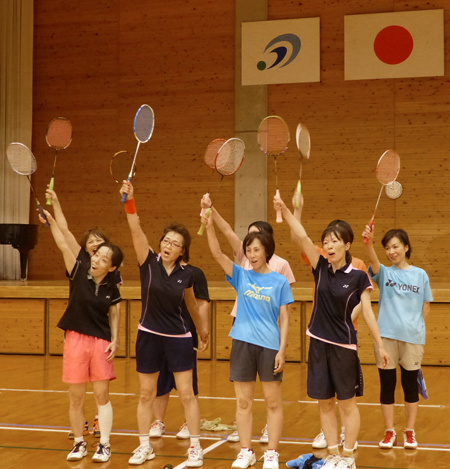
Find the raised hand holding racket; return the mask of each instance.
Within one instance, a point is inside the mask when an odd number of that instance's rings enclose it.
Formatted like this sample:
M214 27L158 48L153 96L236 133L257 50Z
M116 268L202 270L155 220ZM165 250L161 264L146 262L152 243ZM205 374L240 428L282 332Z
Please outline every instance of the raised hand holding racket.
M261 123L258 130L257 140L260 148L266 155L274 157L274 167L276 186L276 195L279 196L279 190L277 172L277 157L286 152L290 139L289 129L285 121L280 116L267 116ZM276 222L281 223L282 221L281 210L277 210L277 217Z
M399 173L400 167L400 159L399 154L392 150L386 150L380 158L377 164L376 171L376 176L379 182L382 184L373 215L368 225L370 229L373 227L375 214L378 206L383 189L387 185L392 184L396 179ZM366 245L369 241L369 237L364 237L363 241Z
M37 207L42 218L46 220L46 226L49 226L48 222L43 209L36 195L32 185L30 176L36 171L37 167L36 159L30 149L25 144L14 142L8 145L6 152L8 161L13 171L20 175L26 176L29 182L31 189L36 201Z
M218 186L216 192L218 191L224 176L230 176L237 172L242 165L244 159L245 145L241 139L237 138L230 138L221 146L215 160L215 169L221 176L221 178ZM203 222L197 234L199 235L203 235L205 225ZM206 218L210 212L210 208L205 213ZM205 202L205 198L201 200ZM211 202L210 207L213 206Z
M139 149L140 143L145 143L149 141L152 135L154 127L154 121L155 121L153 109L145 103L138 110L135 116L133 128L134 134L138 142L130 171L127 179L129 182L133 178L134 172L134 168L138 151ZM125 203L127 199L127 194L125 191L122 196L121 202Z
M299 178L296 191L296 195L300 196L301 192L301 185L302 171L303 161L309 159L310 155L311 142L310 141L310 134L308 130L305 125L299 123L296 130L296 140L297 148L299 152L300 156L300 167ZM299 201L296 201L295 208L300 208Z
M48 187L52 191L54 187L54 178L58 151L65 149L69 146L72 140L72 125L70 121L63 117L57 117L51 121L48 127L46 135L46 141L49 146L55 150L54 162L51 180ZM47 198L47 206L52 204L51 198Z

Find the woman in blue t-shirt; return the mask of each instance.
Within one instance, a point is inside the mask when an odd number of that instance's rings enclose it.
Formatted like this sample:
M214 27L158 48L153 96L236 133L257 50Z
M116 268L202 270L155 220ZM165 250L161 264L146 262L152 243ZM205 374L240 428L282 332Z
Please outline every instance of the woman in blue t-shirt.
M272 236L265 232L250 232L243 241L243 250L252 267L249 271L237 265L222 252L215 233L212 213L209 218L202 217L202 221L206 226L208 241L213 257L227 274L227 280L237 292L237 305L236 318L229 336L233 338L230 362L230 379L234 384L237 401L236 420L242 448L236 460L232 465L233 468L246 468L256 462L255 454L252 448L252 407L257 373L260 379L267 409L267 420L269 441L267 450L264 454L264 468L278 467L278 444L281 437L283 422L283 412L281 394L281 383L288 340L289 314L287 305L294 302L288 280L282 275L272 271L267 264L275 251L275 244ZM277 323L279 317L280 328Z
M418 409L418 375L423 357L425 340L425 320L429 313L432 296L428 277L425 271L409 264L411 245L407 233L401 229L392 229L385 234L381 242L392 265L388 268L380 263L373 246L374 232L367 225L362 237L369 239L366 248L370 264L369 273L380 289L378 324L384 346L390 357L388 369L380 369L378 355L377 360L380 378L380 400L386 428L384 437L379 444L380 448L389 449L395 445L397 437L394 427L394 410L397 364L401 367L401 381L404 393L406 420L406 428L403 432L405 449L417 449L414 427Z

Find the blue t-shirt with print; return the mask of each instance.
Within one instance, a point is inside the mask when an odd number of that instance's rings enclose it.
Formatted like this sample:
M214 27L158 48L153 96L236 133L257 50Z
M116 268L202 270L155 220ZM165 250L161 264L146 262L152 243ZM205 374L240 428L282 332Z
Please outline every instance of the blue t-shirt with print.
M375 275L369 266L369 274L379 287L380 291L378 314L378 325L381 337L394 339L414 344L425 344L425 325L422 312L424 302L429 302L433 300L428 277L425 270L412 266L408 269L398 269L394 266L386 267L380 263L380 271Z
M241 268L234 263L232 277L226 276L227 281L233 286L237 293L238 302L236 318L230 333L231 338L274 350L279 350L280 344L280 333L277 321L279 316L280 306L293 303L293 296L288 281L283 275L273 272L263 274Z

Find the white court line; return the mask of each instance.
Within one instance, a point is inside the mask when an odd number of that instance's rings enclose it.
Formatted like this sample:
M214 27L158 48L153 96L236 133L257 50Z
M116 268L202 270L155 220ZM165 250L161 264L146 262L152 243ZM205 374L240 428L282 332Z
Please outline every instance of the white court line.
M203 454L205 454L209 452L226 442L226 438L224 438L220 440L203 450ZM184 461L184 462L176 466L174 469L181 469L185 467L186 467L187 461Z
M0 391L21 392L49 393L69 393L65 390L47 390L25 389L4 388L0 388ZM226 397L204 396L198 396L199 399L214 400L230 400L234 401L237 399L234 397ZM287 401L290 403L313 404L318 404L317 400L300 400L296 401ZM445 405L439 405L419 404L419 407L426 408L445 408ZM134 393L116 393L110 392L109 395L112 396L139 396ZM379 406L379 403L364 403L358 402L357 405L360 406ZM264 399L255 398L253 402L265 402ZM394 406L399 407L404 407L404 404L394 404ZM170 395L170 398L178 398L178 395ZM93 391L89 391L85 393L93 395Z

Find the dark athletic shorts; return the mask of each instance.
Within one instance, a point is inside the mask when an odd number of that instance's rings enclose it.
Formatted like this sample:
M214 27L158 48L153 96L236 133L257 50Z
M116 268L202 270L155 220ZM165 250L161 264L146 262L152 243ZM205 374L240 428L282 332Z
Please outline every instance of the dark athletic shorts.
M163 365L158 378L157 387L157 396L161 396L170 393L172 389L176 389L176 385L175 381L174 374L168 370L166 361L164 361ZM193 382L193 387L194 395L198 395L198 387L197 364L197 359L195 365L193 369L193 374L192 378Z

